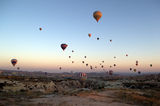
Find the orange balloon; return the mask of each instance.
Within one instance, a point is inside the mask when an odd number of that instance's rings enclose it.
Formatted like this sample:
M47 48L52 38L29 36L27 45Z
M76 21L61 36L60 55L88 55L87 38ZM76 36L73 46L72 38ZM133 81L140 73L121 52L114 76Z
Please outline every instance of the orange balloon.
M95 11L93 14L93 17L96 19L97 23L102 16L102 13L99 11Z

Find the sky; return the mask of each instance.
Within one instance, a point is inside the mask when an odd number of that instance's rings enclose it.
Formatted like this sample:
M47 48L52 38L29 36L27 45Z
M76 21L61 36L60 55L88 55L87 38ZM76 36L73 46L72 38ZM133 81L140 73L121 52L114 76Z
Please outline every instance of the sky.
M105 71L100 68L100 64L103 60L104 70L110 70L109 66L115 64L118 66L111 68L116 72L128 72L130 67L145 72L160 72L160 1L158 0L0 0L0 69L6 69L13 70L17 67L20 67L22 71L36 71L59 72L81 71L88 72L98 72ZM98 23L96 21L93 17L93 12L99 10L103 14ZM18 60L16 67L13 67L10 61L14 58ZM85 66L86 63L93 66L97 66L99 68L91 70ZM63 42L69 46L63 51L60 46ZM134 66L137 59L139 62L139 66ZM93 34L89 39L88 35L89 33ZM40 26L43 30L39 31ZM84 55L88 57L85 60ZM95 39L99 36L99 40ZM108 41L112 38L112 42ZM129 57L125 57L127 53ZM72 56L69 60L68 56ZM116 55L116 59L112 58ZM81 64L84 60L85 64ZM149 66L153 63L153 67ZM58 69L62 66L62 70Z

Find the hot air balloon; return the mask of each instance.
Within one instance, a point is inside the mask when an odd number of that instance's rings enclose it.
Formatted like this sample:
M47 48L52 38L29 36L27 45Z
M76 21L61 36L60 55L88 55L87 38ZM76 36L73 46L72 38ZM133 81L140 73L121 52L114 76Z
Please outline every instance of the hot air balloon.
M135 72L136 72L136 69L132 70Z
M114 68L116 65L117 64L114 64Z
M66 44L61 44L61 47L63 50L64 51L68 45Z
M11 62L14 67L17 63L17 59L12 59Z
M150 64L150 67L152 67L152 64Z
M139 72L138 70L138 74L141 74L140 70Z
M138 61L135 62L138 64Z
M81 62L84 63L84 61Z
M97 68L97 66L94 67Z
M128 54L125 55L128 56Z
M59 67L60 70L63 68Z
M116 58L116 56L113 57Z
M112 66L109 67L112 68Z
M71 58L71 56L68 57Z
M91 37L91 34L89 32L88 36Z
M113 75L113 71L111 70L109 70L109 75Z
M132 70L132 68L129 69Z
M100 65L102 65L101 62Z
M101 67L102 68L104 68L103 64Z
M102 16L102 13L99 11L95 11L93 14L93 17L96 19L97 23Z
M101 62L104 63L104 61Z
M88 66L88 64L85 65Z
M99 38L96 39L99 40Z
M74 50L71 51L74 52Z
M17 70L21 69L19 68L21 67L17 67Z
M41 31L42 29L40 26L39 30Z
M90 66L91 71L92 70L92 66Z
M86 58L86 56L83 57Z
M138 63L136 63L136 66L138 66Z
M74 61L71 62L74 63Z
M112 42L112 40L109 41Z

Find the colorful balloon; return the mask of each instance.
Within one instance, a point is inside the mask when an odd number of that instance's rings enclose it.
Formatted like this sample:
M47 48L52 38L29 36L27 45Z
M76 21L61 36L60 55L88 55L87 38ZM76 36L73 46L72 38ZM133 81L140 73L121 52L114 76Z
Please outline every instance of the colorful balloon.
M138 70L138 74L141 74L140 70L139 72Z
M64 51L68 45L66 44L61 44L61 47L63 50Z
M17 59L12 59L11 62L14 67L17 63Z
M91 34L89 32L88 36L91 37Z
M42 29L43 28L39 28L40 32Z
M99 38L96 39L99 40Z
M96 19L97 23L102 16L102 13L99 11L95 11L93 14L93 17Z
M103 64L101 67L102 68L104 68Z
M132 70L135 72L136 72L136 69Z
M90 67L91 71L93 69L91 65Z
M59 67L60 70L63 68Z
M111 70L109 70L109 75L113 75L113 71Z

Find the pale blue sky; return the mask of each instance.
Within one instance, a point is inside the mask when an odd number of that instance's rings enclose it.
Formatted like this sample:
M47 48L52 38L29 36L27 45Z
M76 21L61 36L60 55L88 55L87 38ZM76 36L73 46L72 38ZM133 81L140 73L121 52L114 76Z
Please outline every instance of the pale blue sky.
M147 70L149 64L153 64L153 71L158 71L160 67L160 1L159 0L0 0L0 57L1 59L0 64L0 68L9 69L13 69L10 63L10 59L17 58L19 61L17 65L18 66L25 70L42 70L51 72L56 69L60 66L64 67L64 71L75 70L89 70L83 66L84 68L78 62L84 61L83 56L86 55L88 60L89 64L97 65L104 59L106 67L115 63L119 66L116 70L120 71L126 70L130 67L134 67L134 61L139 60L142 65L141 68ZM93 17L93 12L97 10L101 11L103 15L98 24ZM61 43L68 43L68 48L63 52L60 47ZM76 64L70 64L71 60L67 60L69 55L73 56L72 60L74 60ZM113 56L117 56L117 61L113 60ZM39 31L39 27L43 27L43 31ZM126 60L125 54L127 53L129 56ZM88 37L88 33L92 34L91 38ZM71 53L72 48L76 53ZM98 42L96 39L98 36L100 39ZM113 41L111 44L109 41L111 38Z

